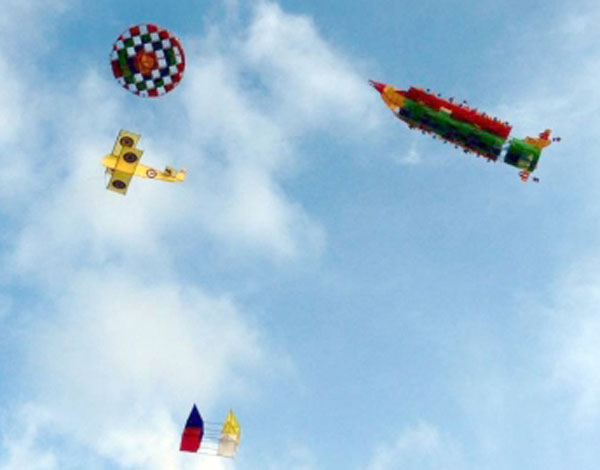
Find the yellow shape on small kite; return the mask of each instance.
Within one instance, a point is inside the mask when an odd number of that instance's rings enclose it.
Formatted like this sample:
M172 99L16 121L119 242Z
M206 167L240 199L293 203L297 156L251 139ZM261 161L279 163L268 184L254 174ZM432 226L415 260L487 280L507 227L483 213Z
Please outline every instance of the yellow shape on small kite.
M230 410L224 422L222 429L222 434L230 434L236 436L236 442L239 443L241 435L241 428L232 410Z
M237 451L237 448L240 442L241 434L241 428L233 412L230 410L223 424L217 452L218 455L226 457L234 457Z

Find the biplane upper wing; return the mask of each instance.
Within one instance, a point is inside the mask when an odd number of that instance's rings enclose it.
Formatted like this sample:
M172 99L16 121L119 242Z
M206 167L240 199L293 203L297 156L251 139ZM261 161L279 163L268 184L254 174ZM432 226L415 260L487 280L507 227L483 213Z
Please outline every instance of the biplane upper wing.
M139 135L125 130L121 130L113 148L112 154L104 158L103 163L111 174L111 178L106 189L125 195L131 180L136 171L140 160L143 154L143 151L135 147L140 137Z
M140 135L123 129L121 129L114 145L113 149L111 153L116 156L120 155L124 147L129 147L136 148L140 138Z

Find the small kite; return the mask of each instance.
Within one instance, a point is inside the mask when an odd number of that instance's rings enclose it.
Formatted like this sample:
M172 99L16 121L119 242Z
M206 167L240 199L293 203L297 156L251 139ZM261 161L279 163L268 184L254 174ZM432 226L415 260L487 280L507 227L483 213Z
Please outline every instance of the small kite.
M233 412L230 410L223 424L219 441L217 454L226 457L234 457L237 451L237 448L240 442L241 434L241 428Z
M111 177L108 184L107 189L125 195L129 186L131 180L134 176L170 182L181 182L185 180L187 170L183 169L178 171L171 167L167 166L164 171L160 171L145 165L139 163L143 153L144 152L136 147L141 136L126 130L121 130L117 138L111 153L105 156L101 162Z
M183 431L180 446L180 451L189 452L200 453L204 455L218 456L231 458L235 457L240 442L241 434L241 428L233 412L230 410L221 428L220 432L213 426L206 424L200 414L195 404L194 404Z
M194 404L191 412L187 420L182 436L180 447L180 451L193 452L197 452L201 445L204 434L204 422L195 404Z
M456 103L453 98L445 99L421 88L412 87L407 91L396 88L390 85L369 81L372 87L379 91L384 102L397 117L408 124L411 129L416 128L427 134L432 135L463 149L465 153L473 153L477 156L481 156L491 161L495 161L503 154L504 162L521 170L519 175L525 183L532 172L536 169L542 150L554 141L560 141L559 137L550 139L551 130L547 129L536 137L527 137L523 139L513 138L506 142L512 128L509 123L488 115L466 105L466 102ZM532 178L536 182L540 180Z
M153 24L140 24L129 28L121 34L113 45L112 51L110 56L113 73L118 83L131 92L142 97L156 97L164 95L176 87L182 78L185 67L185 57L183 47L178 39L165 29Z

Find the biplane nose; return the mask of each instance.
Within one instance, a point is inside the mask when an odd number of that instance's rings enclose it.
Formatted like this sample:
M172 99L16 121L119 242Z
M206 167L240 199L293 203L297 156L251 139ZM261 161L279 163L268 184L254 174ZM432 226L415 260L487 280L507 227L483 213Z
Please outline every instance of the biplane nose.
M386 85L375 81L373 80L369 80L369 84L374 88L381 93L383 93L383 91Z

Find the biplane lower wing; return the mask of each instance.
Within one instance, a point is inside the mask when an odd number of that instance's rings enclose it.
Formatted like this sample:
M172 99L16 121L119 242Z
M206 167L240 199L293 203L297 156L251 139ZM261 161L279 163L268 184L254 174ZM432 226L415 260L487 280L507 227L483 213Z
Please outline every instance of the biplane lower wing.
M111 178L108 184L107 189L111 190L120 194L125 195L129 186L131 180L133 176L133 174L117 170L110 170Z
M115 155L109 154L102 160L102 164L106 167L111 176L107 189L125 195L129 186L131 179L136 173L140 158L142 157L143 151L134 148L122 147L120 155Z

